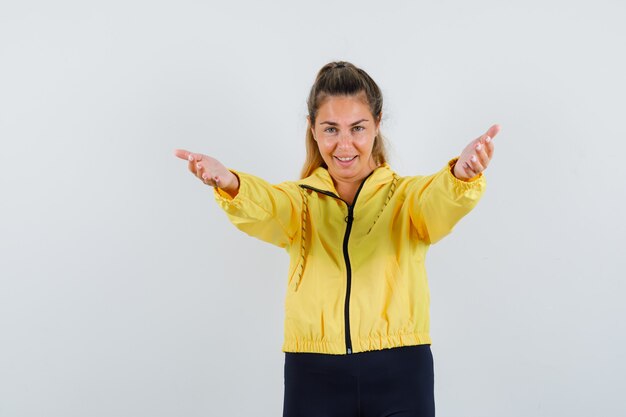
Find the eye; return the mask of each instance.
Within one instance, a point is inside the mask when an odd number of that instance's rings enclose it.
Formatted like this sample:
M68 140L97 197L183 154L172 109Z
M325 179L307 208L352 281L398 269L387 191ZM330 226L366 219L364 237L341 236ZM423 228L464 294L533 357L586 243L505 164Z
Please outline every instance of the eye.
M334 127L327 127L325 130L324 128L324 132L329 133L334 133L336 132L336 128Z
M357 132L359 132L364 130L366 129L362 126L357 126L353 127L353 130Z

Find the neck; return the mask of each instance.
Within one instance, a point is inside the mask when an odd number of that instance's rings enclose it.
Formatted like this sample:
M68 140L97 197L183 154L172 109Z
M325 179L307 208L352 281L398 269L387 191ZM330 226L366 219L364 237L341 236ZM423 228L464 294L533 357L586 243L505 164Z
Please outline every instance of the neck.
M347 202L347 203L351 205L359 185L352 184L340 183L336 183L335 186L337 192L340 198Z
M355 199L356 193L359 188L361 184L378 166L372 159L370 162L370 171L364 176L360 178L352 179L347 180L337 179L331 176L336 190L340 198L350 205L352 205Z

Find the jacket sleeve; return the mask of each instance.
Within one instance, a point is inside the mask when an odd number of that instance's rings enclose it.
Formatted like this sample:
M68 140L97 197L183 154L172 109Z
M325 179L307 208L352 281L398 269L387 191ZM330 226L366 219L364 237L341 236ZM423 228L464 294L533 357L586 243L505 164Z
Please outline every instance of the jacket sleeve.
M226 213L229 219L236 227L249 235L283 248L290 244L296 232L300 226L302 200L296 183L285 182L277 185L272 185L258 177L237 171L231 170L239 179L239 192L234 198L219 188L214 189L215 198L218 204Z
M410 216L413 224L416 228L420 238L430 243L435 243L450 233L457 222L474 208L484 192L486 184L485 179L482 173L470 181L464 181L457 178L453 175L452 170L458 158L454 158L444 168L434 175L419 177L415 177L408 192L407 200L410 205Z

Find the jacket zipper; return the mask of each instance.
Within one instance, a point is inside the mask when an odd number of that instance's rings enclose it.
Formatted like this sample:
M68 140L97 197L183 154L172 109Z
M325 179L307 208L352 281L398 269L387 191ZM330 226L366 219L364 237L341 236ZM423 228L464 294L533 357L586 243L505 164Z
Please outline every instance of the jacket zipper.
M352 275L348 249L348 242L354 218L353 217L353 213L354 201L352 206L348 206L348 215L346 219L347 224L344 239L343 246L344 258L346 266L347 280L347 286L344 310L345 330L345 334L346 354L352 354L352 347L350 330L349 309L349 304L351 289L351 281Z
M348 249L349 238L354 218L353 214L355 205L359 194L369 175L361 183L355 195L352 205L350 205L334 193L327 191L304 185L301 185L301 187L313 190L320 193L336 198L342 201L347 205L348 211L348 216L344 219L347 223L346 230L344 236L343 246L344 260L346 265L347 279L346 297L344 307L345 340L346 350L346 354L352 354L352 345L350 331L350 324L349 311L352 275L351 266Z

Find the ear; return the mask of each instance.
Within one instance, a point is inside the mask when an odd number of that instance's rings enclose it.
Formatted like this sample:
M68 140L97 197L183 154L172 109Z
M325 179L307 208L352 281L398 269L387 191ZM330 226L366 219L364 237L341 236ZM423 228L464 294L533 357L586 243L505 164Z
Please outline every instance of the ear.
M381 111L376 121L376 127L377 135L381 132L379 131L382 118L382 111Z

